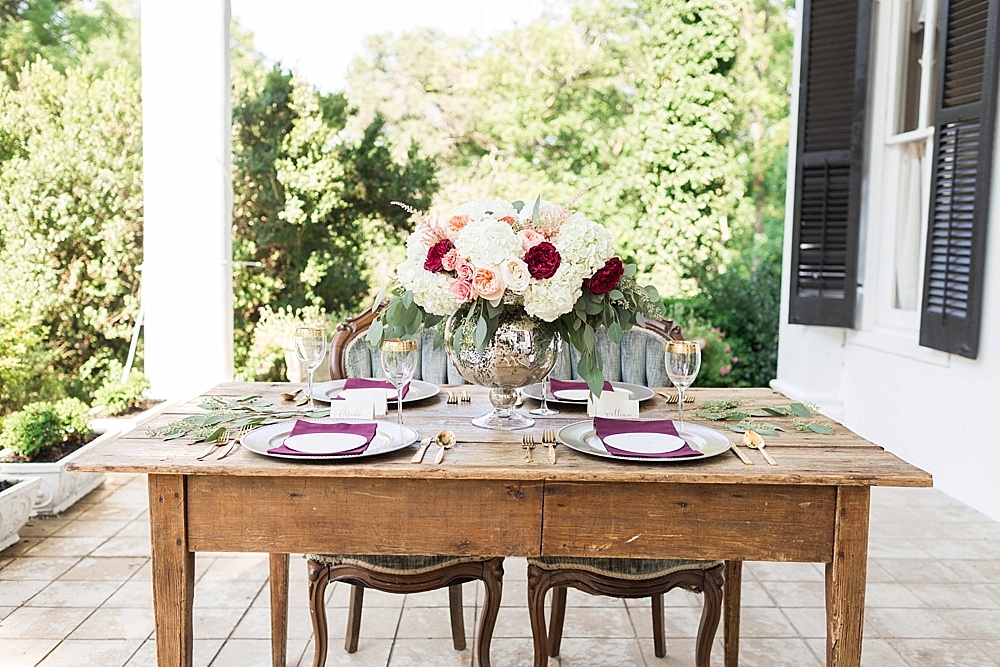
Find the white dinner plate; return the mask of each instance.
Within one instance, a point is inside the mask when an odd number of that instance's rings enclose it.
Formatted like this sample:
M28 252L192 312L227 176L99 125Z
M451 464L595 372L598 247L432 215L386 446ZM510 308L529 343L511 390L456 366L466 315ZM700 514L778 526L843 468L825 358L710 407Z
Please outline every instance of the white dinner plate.
M364 452L356 454L288 454L274 453L267 451L280 446L288 437L295 423L293 420L257 428L244 435L242 441L243 447L256 454L276 458L315 461L326 461L347 460L384 454L407 447L418 439L418 434L413 429L390 422L377 421L375 437ZM308 419L312 423L370 423L365 420L333 419ZM362 445L363 441L339 450L348 451Z
M681 426L675 422L680 438L700 454L696 456L657 457L619 455L610 453L595 432L593 421L589 420L571 424L561 429L557 435L558 440L572 449L585 454L628 461L655 464L699 460L721 454L729 450L729 439L719 431L702 425L687 423ZM672 451L680 448L674 446L674 442L669 443L669 448L652 449L649 445L626 445L624 439L612 445L617 449L625 449L639 453L648 453ZM646 437L655 434L641 434ZM636 448L644 448L643 452Z
M673 452L685 446L685 440L680 437L662 433L621 433L609 435L603 441L617 450L640 454L653 454Z
M411 380L409 390L403 398L404 404L429 398L439 394L440 388L435 384L418 380ZM329 403L332 398L340 395L344 390L345 380L331 380L314 385L313 392L317 401ZM394 389L387 389L387 401L394 404L396 400L396 393ZM308 389L305 392L308 397ZM351 390L347 390L347 396Z
M627 399L645 401L655 397L655 392L650 388L634 384L619 382L610 382L615 393L628 393ZM560 396L556 397L550 391L547 398L548 401L569 405L574 404L579 405L586 404L589 390L585 389L559 391ZM540 401L542 397L542 383L535 383L522 388L523 395L529 398Z

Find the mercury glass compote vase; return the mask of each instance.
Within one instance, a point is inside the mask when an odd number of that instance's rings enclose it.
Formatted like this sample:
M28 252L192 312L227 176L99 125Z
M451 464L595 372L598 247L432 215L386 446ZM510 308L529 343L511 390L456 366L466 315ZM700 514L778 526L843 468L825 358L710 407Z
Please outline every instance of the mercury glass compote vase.
M482 351L477 349L474 338L474 326L463 327L457 341L454 333L465 321L472 303L464 305L447 320L445 331L445 345L450 359L462 377L471 383L491 388L489 396L494 410L471 421L474 425L484 428L502 430L515 430L533 426L534 420L514 410L517 389L542 380L556 362L560 344L560 338L556 324L526 315L520 297L504 296L504 310L500 313L497 330L486 342Z

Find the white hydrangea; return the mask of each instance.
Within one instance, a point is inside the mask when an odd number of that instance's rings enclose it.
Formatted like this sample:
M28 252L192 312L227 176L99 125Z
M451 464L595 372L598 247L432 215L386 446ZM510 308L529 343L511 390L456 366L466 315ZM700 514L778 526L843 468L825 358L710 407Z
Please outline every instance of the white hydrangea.
M455 242L456 249L460 257L465 257L477 267L498 266L511 259L521 258L520 242L510 225L505 222L490 218L471 221L459 234Z
M579 268L564 262L550 279L539 281L533 281L524 295L524 306L527 314L550 322L571 311L582 293L582 283L585 276L581 275Z
M553 242L560 254L563 263L569 262L578 268L582 278L589 278L615 254L610 233L602 226L588 219L581 214L573 214L563 224L557 237Z
M450 277L444 273L432 273L423 269L424 258L420 257L418 261L409 258L397 267L397 274L399 281L403 287L413 293L414 301L427 312L436 315L447 316L453 313L460 304L452 294L449 287Z

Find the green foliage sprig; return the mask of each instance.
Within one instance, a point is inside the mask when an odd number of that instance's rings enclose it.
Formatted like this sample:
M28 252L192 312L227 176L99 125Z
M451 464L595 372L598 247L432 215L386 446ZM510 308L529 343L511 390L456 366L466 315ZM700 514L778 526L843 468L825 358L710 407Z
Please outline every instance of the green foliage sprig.
M803 419L812 416L820 410L818 405L806 402L792 402L786 405L757 407L742 407L742 399L737 396L723 399L711 399L702 402L701 408L695 410L695 414L702 418L714 421L736 420L737 424L724 424L727 429L741 433L751 429L765 435L778 435L784 428L769 422L757 421L761 418L772 417L793 417L793 424L798 431L808 430L820 434L834 434L833 426L827 422L821 423L815 420L807 422Z
M149 427L146 434L152 437L161 437L167 441L182 438L191 438L192 443L220 441L228 430L234 430L244 426L256 426L278 423L295 418L309 418L316 419L328 416L328 409L308 411L291 410L284 406L276 406L273 402L255 394L234 398L212 396L204 398L199 407L207 411L203 414L191 415L159 427Z

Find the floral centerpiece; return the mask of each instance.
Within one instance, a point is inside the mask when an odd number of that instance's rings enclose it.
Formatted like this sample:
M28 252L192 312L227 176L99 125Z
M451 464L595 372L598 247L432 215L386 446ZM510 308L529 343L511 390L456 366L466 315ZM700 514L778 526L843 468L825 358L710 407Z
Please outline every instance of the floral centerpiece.
M556 324L561 337L581 353L577 371L596 394L603 384L602 362L596 344L596 330L604 326L611 341L620 342L625 330L662 315L662 304L655 287L638 285L635 280L636 265L625 263L616 256L608 230L574 210L537 199L529 210L520 200L478 199L461 205L443 216L431 216L396 202L416 217L417 227L407 240L407 259L397 267L397 278L387 307L369 329L367 343L376 350L384 339L411 336L421 327L431 327L465 307L463 319L449 344L455 345L463 329L474 328L474 340L480 351L497 327L499 314L516 302L529 316ZM385 289L376 302L381 303Z

